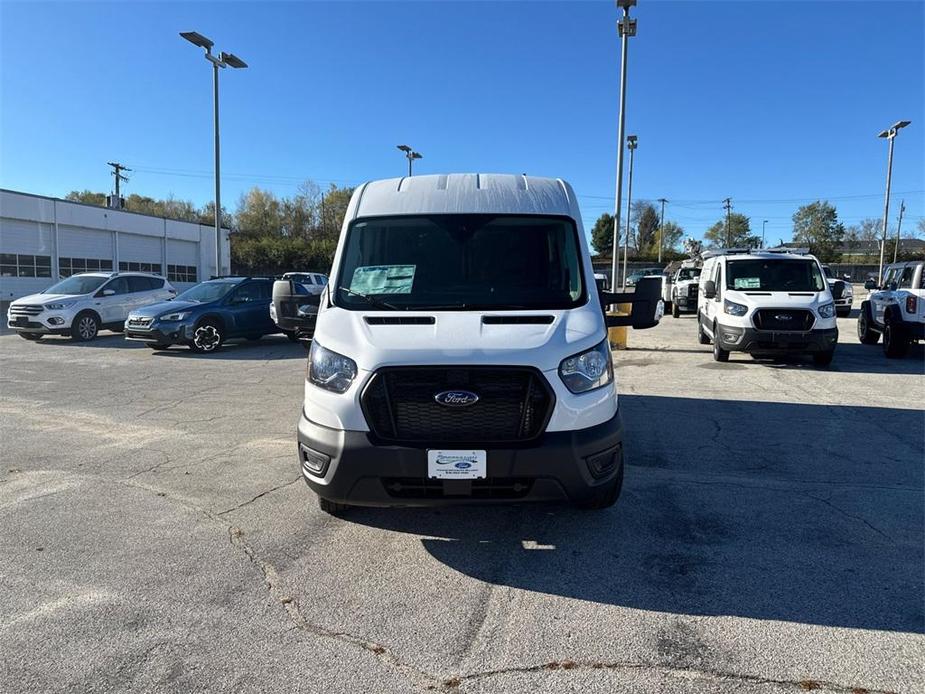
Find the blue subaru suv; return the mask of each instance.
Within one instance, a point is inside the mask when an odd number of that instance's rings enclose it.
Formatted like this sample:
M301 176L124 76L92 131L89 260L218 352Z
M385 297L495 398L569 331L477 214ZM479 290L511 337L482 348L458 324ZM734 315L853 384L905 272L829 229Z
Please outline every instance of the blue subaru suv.
M152 349L160 350L169 348L172 344L186 344L195 352L208 353L217 351L226 340L237 338L256 340L267 334L279 333L280 329L271 320L269 311L273 280L264 278L236 277L222 277L203 282L187 290L172 300L151 305L131 311L125 323L125 339L145 342Z

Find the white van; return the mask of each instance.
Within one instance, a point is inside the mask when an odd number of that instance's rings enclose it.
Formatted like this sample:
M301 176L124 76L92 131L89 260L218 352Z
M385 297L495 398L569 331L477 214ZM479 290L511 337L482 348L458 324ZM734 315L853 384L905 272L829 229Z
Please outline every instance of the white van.
M831 364L838 339L835 302L821 266L816 258L808 254L762 250L719 250L705 252L698 301L698 335L700 344L712 344L715 361L727 361L731 351L747 352L757 356L768 356L777 354L810 353L818 366Z
M608 325L654 326L658 323L659 279L646 280L632 295L598 292L574 190L562 180L510 175L454 174L419 176L370 182L357 188L348 207L333 264L330 283L322 295L309 361L298 438L301 471L324 511L336 513L352 505L382 506L529 500L568 500L583 507L602 508L616 502L623 480L623 434L607 332ZM630 317L605 316L601 303L634 302Z

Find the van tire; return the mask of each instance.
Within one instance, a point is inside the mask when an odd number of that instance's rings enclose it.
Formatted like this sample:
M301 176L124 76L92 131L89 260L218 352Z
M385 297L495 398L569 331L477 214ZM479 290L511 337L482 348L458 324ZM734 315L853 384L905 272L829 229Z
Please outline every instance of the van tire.
M594 489L591 495L586 499L575 504L579 508L586 510L601 510L613 506L619 498L622 490L624 474L624 466L621 461L620 469L614 479L610 482Z
M832 363L835 350L833 349L820 352L816 352L812 354L814 364L819 367L827 367Z
M870 303L865 301L861 306L857 324L857 332L859 340L864 344L873 345L879 341L880 337L880 333L873 329L870 310Z
M71 339L76 342L82 342L91 341L97 337L101 324L99 317L94 311L83 311L74 318L70 329Z
M902 358L907 354L909 346L909 338L901 322L894 319L891 315L887 315L884 322L883 343L884 354L889 358Z
M299 337L296 331L283 331L287 338L292 342L299 342Z
M698 340L699 344L704 345L710 344L710 340L703 329L703 326L701 322L699 312L697 317L698 323Z
M671 314L673 318L679 318L680 316L680 311L677 302L672 302L671 305Z
M713 346L713 357L716 362L727 362L729 358L730 352L721 348L718 338L718 328L714 323L713 329L714 333Z
M347 511L350 507L349 505L337 502L318 496L318 506L320 510L331 515L340 515Z

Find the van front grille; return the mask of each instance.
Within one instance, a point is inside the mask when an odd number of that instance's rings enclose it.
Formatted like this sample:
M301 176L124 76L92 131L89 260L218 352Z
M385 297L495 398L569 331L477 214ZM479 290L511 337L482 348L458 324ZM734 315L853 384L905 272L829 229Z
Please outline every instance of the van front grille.
M535 369L523 367L390 367L378 370L364 390L361 401L365 416L373 434L383 440L395 442L439 444L475 444L524 442L536 438L543 433L554 406L554 396L544 377ZM476 402L462 406L450 406L438 403L437 394L454 390L471 392L479 398Z
M781 309L760 309L756 311L753 319L755 327L759 330L772 331L807 331L812 329L815 319L811 311L800 309Z

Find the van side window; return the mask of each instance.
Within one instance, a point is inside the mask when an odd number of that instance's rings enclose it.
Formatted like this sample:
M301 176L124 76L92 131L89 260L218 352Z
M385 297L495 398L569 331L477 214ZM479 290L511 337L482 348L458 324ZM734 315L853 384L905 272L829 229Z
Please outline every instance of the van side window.
M714 275L713 280L715 285L716 291L716 300L721 299L723 286L722 283L722 264L717 261L714 271Z

